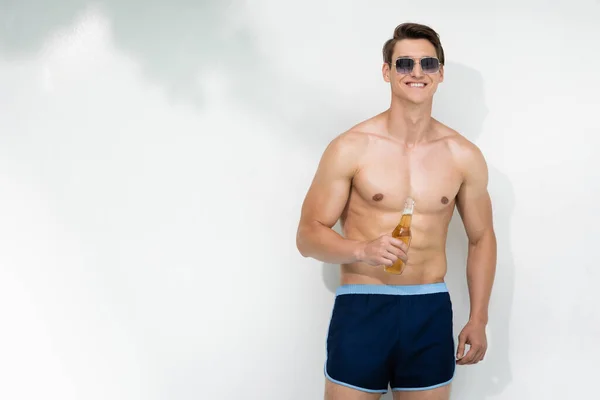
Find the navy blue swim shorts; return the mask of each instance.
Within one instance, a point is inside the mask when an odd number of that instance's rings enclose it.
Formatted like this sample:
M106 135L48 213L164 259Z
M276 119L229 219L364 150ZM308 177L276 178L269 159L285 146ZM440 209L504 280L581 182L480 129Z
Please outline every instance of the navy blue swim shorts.
M427 390L447 385L452 381L456 366L453 330L453 313L451 299L445 283L394 286L384 285L343 285L337 289L326 341L325 377L334 383L369 393L386 393L389 385L393 391L404 391Z

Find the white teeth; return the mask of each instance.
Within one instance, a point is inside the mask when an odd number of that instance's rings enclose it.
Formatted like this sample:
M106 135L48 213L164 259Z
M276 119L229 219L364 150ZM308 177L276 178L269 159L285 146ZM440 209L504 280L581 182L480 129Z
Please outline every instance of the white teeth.
M425 84L423 83L410 83L409 86L412 87L419 87L421 88L425 86Z

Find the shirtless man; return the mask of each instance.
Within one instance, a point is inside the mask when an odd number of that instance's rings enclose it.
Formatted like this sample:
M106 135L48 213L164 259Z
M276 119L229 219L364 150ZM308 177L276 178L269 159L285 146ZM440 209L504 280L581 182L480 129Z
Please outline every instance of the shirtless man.
M333 139L324 152L302 207L297 237L297 246L301 254L324 262L341 265L341 285L337 290L327 338L325 373L325 400L376 400L391 387L395 400L448 400L456 365L476 364L484 358L487 345L485 329L488 319L488 306L496 268L496 241L492 220L491 202L487 189L488 180L487 165L479 149L460 134L431 117L433 95L444 76L444 53L437 33L427 26L403 23L395 29L394 36L383 45L383 78L391 86L391 104L389 109L357 125ZM452 323L452 307L445 281L447 263L445 251L447 230L456 205L468 236L467 280L471 305L469 321L459 335L456 353ZM399 221L408 196L415 200L410 248L390 236ZM401 275L384 272L383 265L392 265L398 259L404 260L407 266ZM343 237L331 229L339 219L343 229Z

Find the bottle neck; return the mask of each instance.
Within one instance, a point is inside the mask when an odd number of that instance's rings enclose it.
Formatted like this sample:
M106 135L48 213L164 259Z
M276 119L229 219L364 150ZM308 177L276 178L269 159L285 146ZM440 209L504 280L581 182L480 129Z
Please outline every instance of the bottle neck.
M409 199L407 199L405 203L404 208L403 214L406 215L412 215L414 210L414 199L413 201L410 197Z

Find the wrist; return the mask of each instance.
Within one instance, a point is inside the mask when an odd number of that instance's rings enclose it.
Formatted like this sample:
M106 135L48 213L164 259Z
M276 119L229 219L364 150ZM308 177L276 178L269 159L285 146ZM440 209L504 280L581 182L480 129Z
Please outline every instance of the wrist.
M487 316L479 315L471 315L469 319L469 323L474 325L483 326L485 327L487 325L488 321L488 320Z
M365 247L363 242L355 241L353 243L352 255L356 263L357 262L362 262L364 259L364 249Z

